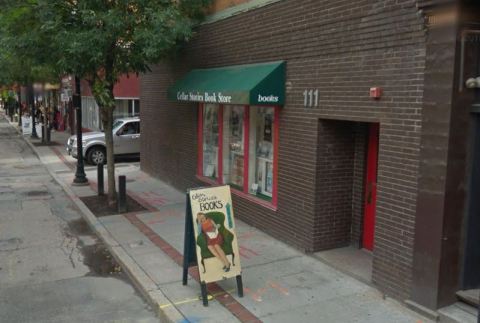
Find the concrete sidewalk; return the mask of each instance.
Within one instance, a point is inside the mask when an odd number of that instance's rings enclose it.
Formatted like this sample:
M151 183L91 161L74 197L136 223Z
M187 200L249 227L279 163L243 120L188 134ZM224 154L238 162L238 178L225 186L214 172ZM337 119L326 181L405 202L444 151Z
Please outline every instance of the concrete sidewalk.
M52 133L52 140L60 145L33 147L50 172L80 209L91 226L104 241L132 278L141 292L157 309L162 320L177 322L258 322L429 322L428 320L411 311L396 301L386 298L374 288L338 271L318 260L302 253L237 219L237 229L243 272L245 295L242 299L237 296L235 280L231 280L209 285L209 292L212 297L207 308L202 305L197 273L191 269L188 286L181 286L182 267L183 236L185 213L185 194L141 171L138 163L118 163L116 167L117 175L126 175L128 194L147 208L146 212L96 218L77 197L95 194L96 167L85 167L91 186L71 187L75 160L66 155L64 146L68 135L63 133Z

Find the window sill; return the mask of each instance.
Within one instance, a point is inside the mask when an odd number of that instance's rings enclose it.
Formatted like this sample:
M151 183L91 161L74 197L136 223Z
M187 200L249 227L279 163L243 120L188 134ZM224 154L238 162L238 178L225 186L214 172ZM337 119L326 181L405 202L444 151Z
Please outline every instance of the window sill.
M273 211L277 211L277 206L270 202L266 201L262 199L249 194L247 194L241 191L230 186L231 188L231 192L237 196L238 196L251 202L271 210ZM210 185L214 186L223 185L212 179L198 175L196 175L196 178L201 181Z

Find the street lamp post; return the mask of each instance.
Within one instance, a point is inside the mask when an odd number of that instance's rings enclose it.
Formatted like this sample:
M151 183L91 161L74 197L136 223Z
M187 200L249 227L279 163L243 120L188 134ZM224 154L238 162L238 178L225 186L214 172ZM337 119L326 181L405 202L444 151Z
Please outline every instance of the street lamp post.
M22 125L22 111L21 94L21 89L17 92L18 98L17 102L18 108L18 125L21 129Z
M32 123L32 129L31 138L38 139L38 135L36 131L36 124L35 115L36 111L35 110L35 106L34 93L33 84L30 84L28 88L28 93L29 91L28 98L29 96L28 100L31 107Z
M85 173L84 168L84 162L82 136L82 120L81 97L80 84L80 80L76 75L75 80L75 93L73 97L73 104L76 111L76 118L77 140L77 164L75 176L73 183L75 185L88 185L88 180Z

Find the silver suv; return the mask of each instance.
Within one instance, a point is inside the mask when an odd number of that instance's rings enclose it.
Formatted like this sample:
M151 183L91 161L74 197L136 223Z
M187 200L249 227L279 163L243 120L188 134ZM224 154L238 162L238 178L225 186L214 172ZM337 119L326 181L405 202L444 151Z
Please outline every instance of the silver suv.
M115 120L113 126L113 134L114 150L115 156L120 155L138 155L140 152L140 121L138 117L131 118L124 118ZM94 165L106 163L106 153L105 134L102 132L87 132L89 133L82 133L83 155L87 162ZM72 157L77 158L77 140L76 135L69 137L67 144L67 151Z

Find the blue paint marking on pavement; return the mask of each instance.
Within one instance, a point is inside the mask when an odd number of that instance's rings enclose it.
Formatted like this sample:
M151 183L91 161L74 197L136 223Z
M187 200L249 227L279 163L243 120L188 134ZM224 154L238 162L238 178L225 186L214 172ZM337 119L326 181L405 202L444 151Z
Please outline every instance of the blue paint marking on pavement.
M226 206L227 218L228 222L228 226L231 230L233 226L231 212L231 207L229 203L227 203Z
M176 321L179 323L194 323L201 322L202 320L202 318L198 317L194 317L190 316L190 317L184 319L180 321Z

